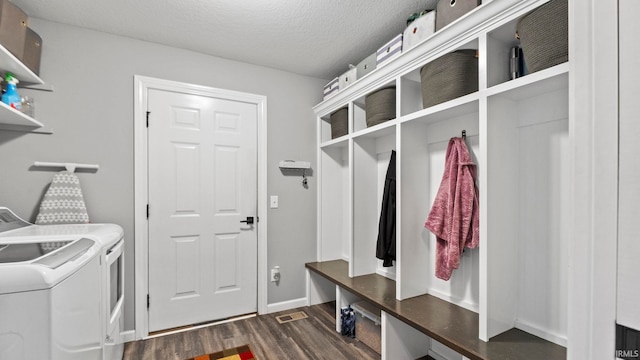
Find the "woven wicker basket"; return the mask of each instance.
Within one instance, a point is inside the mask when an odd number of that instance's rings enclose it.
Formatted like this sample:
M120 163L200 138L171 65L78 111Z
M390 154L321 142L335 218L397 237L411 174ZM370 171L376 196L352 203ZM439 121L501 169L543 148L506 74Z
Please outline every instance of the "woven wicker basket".
M365 97L365 103L366 121L367 127L370 127L392 119L396 118L396 90L395 86L384 88L370 94Z
M356 317L356 338L363 343L379 354L381 353L381 310L365 301L359 301L352 304Z
M343 107L330 115L331 131L331 138L334 139L346 135L348 132L348 107Z
M529 73L537 71L568 61L568 0L552 0L522 17L518 22L517 27L517 32L519 36L526 67Z
M423 107L426 108L461 96L478 91L478 60L476 54L476 50L460 50L445 55L423 66L420 72L423 101Z

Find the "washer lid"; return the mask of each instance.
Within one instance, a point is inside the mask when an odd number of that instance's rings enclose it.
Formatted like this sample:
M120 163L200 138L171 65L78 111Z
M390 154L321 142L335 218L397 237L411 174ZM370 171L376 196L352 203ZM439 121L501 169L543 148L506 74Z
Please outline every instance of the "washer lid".
M58 241L54 242L40 242L22 243L0 244L0 263L7 263L29 261L39 258L72 242L70 241Z
M57 268L62 265L77 258L88 251L91 247L95 245L95 241L86 238L82 238L68 245L67 245L52 253L42 257L34 262L34 264L43 265L53 269Z
M9 209L5 207L0 207L0 233L19 228L30 226L31 224L25 221L16 215Z
M54 269L67 262L75 259L88 251L96 242L86 238L82 238L76 241L59 241L53 242L19 243L0 244L0 264L20 263L25 262L45 266Z
M97 241L87 238L81 238L37 258L32 260L0 263L0 295L26 291L42 290L52 288L81 269L90 262L95 260L98 267L102 245ZM3 245L14 244L17 242L3 242Z

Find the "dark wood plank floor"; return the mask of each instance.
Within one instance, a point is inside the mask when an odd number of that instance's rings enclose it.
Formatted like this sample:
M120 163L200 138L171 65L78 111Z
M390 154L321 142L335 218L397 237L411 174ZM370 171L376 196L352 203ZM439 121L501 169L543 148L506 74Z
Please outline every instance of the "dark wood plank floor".
M236 321L135 342L126 343L123 360L182 360L196 356L242 345L249 344L258 360L275 359L299 360L312 359L356 359L360 360L380 359L380 355L357 340L342 336L335 331L335 303L328 303L309 307L305 307ZM303 310L309 317L280 325L274 317Z

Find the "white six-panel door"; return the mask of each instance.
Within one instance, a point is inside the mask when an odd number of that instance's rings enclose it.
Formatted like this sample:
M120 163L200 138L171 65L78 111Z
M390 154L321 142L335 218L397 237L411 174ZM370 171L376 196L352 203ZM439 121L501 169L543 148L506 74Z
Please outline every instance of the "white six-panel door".
M257 105L249 103L205 96L150 89L148 95L148 109L150 116L148 135L149 246L149 332L257 312L257 223L250 225L241 221L257 216Z

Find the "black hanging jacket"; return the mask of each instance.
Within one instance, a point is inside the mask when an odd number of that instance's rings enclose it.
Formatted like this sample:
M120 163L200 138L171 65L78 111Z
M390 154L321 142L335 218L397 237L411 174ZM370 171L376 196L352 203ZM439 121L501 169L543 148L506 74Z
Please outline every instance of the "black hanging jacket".
M395 151L392 151L386 175L382 203L379 225L379 231L377 241L376 258L383 260L383 267L389 267L393 266L393 262L396 258L396 190Z

